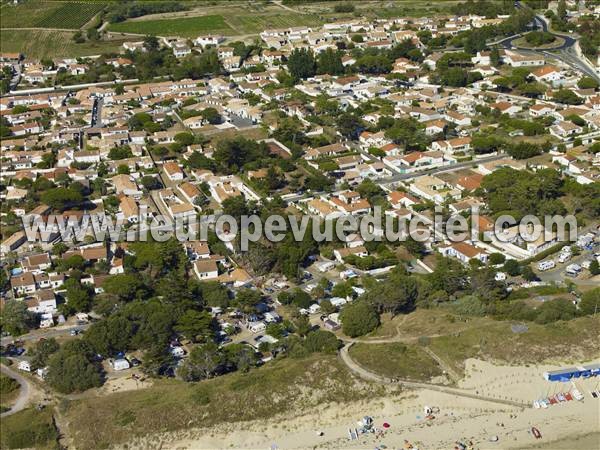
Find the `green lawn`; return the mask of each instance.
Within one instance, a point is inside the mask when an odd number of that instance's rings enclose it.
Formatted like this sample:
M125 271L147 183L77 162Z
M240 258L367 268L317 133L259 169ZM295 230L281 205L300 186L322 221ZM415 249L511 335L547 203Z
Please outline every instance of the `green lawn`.
M157 380L154 386L143 390L116 393L99 397L94 396L65 405L65 413L76 448L105 448L160 432L176 431L187 432L196 427L211 427L220 424L265 419L281 414L295 414L305 409L324 405L330 402L346 402L385 395L385 387L357 380L335 356L314 355L303 359L286 358L274 361L247 373L235 373L196 383L189 383L173 380ZM147 448L155 447L153 440L140 445Z
M17 5L7 4L2 6L0 10L0 24L1 28L49 28L72 29L79 29L89 21L106 6L106 3L100 2L54 2L30 0Z
M206 33L234 34L234 30L227 24L222 15L208 15L206 16L191 17L171 19L126 21L109 25L109 31L118 32L132 33L144 35L153 35L170 36L174 35L186 37L194 37Z
M356 344L351 347L349 351L352 358L360 365L366 369L389 378L398 378L416 381L429 381L431 378L442 375L442 370L436 362L420 348L416 345L407 345L400 343L391 343L389 344Z
M74 43L72 39L73 32L64 31L34 30L0 30L0 52L22 52L29 58L39 59L45 57L75 57L115 52L119 52L122 43L125 39L121 40L90 42L79 44Z

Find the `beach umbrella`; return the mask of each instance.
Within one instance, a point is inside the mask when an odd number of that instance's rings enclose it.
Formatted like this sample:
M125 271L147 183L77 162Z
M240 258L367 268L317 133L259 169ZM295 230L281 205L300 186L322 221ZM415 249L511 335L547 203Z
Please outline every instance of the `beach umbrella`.
M387 428L386 429L390 427L390 424L386 422L383 423L383 428Z

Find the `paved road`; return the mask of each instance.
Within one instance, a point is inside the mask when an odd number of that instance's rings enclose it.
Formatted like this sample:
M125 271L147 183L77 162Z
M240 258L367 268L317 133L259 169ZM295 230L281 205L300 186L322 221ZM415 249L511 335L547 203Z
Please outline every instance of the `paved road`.
M96 99L95 99L92 111L92 116L91 125L93 128L97 128L102 127L102 110L103 100L102 98L98 98Z
M35 330L27 334L18 337L8 336L1 338L1 344L4 346L9 344L16 340L19 340L24 342L31 341L36 341L40 339L46 339L54 337L65 336L70 335L71 330L77 329L84 330L88 328L92 324L88 323L87 324L58 327L41 330Z
M17 413L25 408L29 400L31 393L31 389L29 381L18 373L4 365L0 365L0 371L4 374L16 380L20 385L20 391L19 395L10 410L1 414L0 417L5 417Z
M9 91L15 90L20 81L21 77L22 66L21 66L20 62L12 66L14 71L13 75L10 81L9 87Z
M408 173L401 173L393 175L390 177L374 180L379 184L387 184L410 179L425 175L429 175L447 172L452 172L475 165L507 158L508 156L504 154L499 154L479 159L471 160L447 166L439 167L426 170Z
M405 387L415 389L421 389L430 390L473 399L491 402L518 408L529 408L532 406L525 403L485 396L468 392L464 390L426 383L408 381L404 380L394 380L383 377L367 370L356 363L349 355L349 349L352 344L346 344L339 352L340 358L349 369L360 377L369 381L385 384L399 384Z

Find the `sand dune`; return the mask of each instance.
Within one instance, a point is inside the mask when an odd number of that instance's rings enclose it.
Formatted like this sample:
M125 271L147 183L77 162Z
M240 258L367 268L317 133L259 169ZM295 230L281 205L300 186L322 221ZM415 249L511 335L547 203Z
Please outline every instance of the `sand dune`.
M249 449L269 449L274 445L282 449L327 448L373 448L382 444L389 448L402 448L406 440L419 449L453 449L456 441L469 442L479 449L556 448L599 449L600 399L593 399L588 391L598 388L599 379L577 380L578 389L586 396L583 402L572 401L555 405L547 409L521 408L425 390L407 391L399 395L348 404L325 405L318 409L299 413L290 413L290 418L280 417L276 420L233 424L211 429L192 429L161 436L162 448L193 449L240 448ZM459 387L490 396L530 402L541 397L568 390L571 385L545 382L542 377L542 372L557 366L499 366L476 360L468 360L466 364L466 377L459 383ZM346 431L365 415L372 416L379 433L362 435L358 440L350 441ZM425 405L440 408L434 419L424 419L423 409ZM542 440L536 440L530 433L532 425L542 432ZM127 448L144 447L144 441L134 443ZM392 427L384 431L381 425L387 421ZM498 442L489 442L492 436L498 436ZM323 431L320 437L316 431Z

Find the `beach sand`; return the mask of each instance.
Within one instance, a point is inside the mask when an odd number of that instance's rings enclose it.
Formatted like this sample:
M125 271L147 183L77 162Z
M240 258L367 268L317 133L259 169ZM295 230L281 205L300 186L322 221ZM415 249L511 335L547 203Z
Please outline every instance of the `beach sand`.
M291 411L288 417L279 417L273 420L229 424L209 429L192 429L161 435L158 440L154 437L153 444L160 442L161 448L184 449L205 449L228 448L261 449L277 448L286 449L325 448L374 448L383 444L388 448L402 448L406 440L420 449L453 449L456 441L471 442L477 449L519 449L526 448L599 450L600 399L594 399L588 391L600 388L598 378L576 381L578 389L585 395L584 401L574 401L557 404L546 409L523 408L427 390L408 390L398 395L352 403L324 405L315 410L299 412ZM477 360L467 360L466 365L466 376L457 387L494 398L532 403L535 399L568 391L571 387L570 383L552 383L544 381L542 373L558 366L500 366ZM362 435L355 441L348 440L348 428L357 426L356 422L366 415L371 416L380 433ZM440 408L433 419L424 419L425 405ZM147 448L148 441L141 440L128 444L128 448ZM532 425L540 430L543 438L536 440L531 434ZM384 431L381 425L387 421L391 427ZM498 436L498 442L489 441L492 436ZM240 406L251 408L250 404Z

